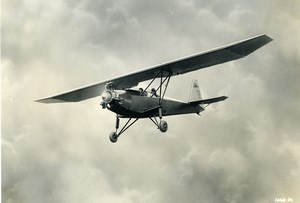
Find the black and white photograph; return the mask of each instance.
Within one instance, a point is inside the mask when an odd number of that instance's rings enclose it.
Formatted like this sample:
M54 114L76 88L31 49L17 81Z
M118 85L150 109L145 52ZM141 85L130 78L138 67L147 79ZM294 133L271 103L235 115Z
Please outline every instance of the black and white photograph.
M226 0L199 1L193 0L159 1L115 0L67 0L63 1L17 0L2 0L1 5L1 201L7 203L56 202L60 203L77 202L95 203L102 202L125 203L180 203L184 202L223 203L295 203L300 201L300 2L296 0L268 0L264 1Z

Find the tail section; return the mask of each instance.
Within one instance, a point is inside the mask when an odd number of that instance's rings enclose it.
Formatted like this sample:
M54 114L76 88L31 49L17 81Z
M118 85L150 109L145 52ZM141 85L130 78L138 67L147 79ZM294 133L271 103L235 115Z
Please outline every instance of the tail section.
M209 105L209 104L218 102L226 100L229 97L223 96L217 97L206 99L202 99L202 98L199 86L197 80L193 80L192 83L190 94L189 98L188 103L192 104L197 105L197 104L204 109L203 105L205 104Z
M190 93L188 102L190 103L191 102L202 100L202 98L199 86L198 81L194 79L193 81L192 79L192 83Z

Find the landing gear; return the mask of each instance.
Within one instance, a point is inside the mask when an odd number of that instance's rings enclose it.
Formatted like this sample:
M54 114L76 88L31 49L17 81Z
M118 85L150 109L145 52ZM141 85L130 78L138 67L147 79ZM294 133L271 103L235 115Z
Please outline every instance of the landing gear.
M132 121L131 122L132 118L128 119L128 120L121 130L119 131L121 132L118 132L120 121L119 115L116 115L116 130L115 132L111 132L109 136L110 141L113 143L117 142L118 139L121 134L123 133L130 127L139 119L137 117L136 119Z
M170 73L166 76L164 80L163 79L163 71L161 71L153 80L160 75L160 84L158 88L156 89L151 89L152 95L151 97L156 96L154 97L158 97L159 101L158 110L158 116L160 120L160 122L159 123L154 115L153 119L152 117L149 117L151 121L155 124L160 131L164 133L168 130L168 125L166 121L162 120L163 114L163 101L168 85L172 74ZM163 84L165 84L165 88L163 88ZM157 93L159 90L159 95L157 95ZM151 81L150 85L152 83ZM166 81L166 85L165 83Z
M168 130L168 125L166 121L162 120L161 120L158 126L159 130L164 133L165 132Z
M117 142L118 138L118 136L116 132L111 132L109 136L110 141L113 143Z
M149 117L150 119L157 127L162 133L165 133L168 129L168 125L166 121L162 120L161 119L159 123L156 118L157 117Z

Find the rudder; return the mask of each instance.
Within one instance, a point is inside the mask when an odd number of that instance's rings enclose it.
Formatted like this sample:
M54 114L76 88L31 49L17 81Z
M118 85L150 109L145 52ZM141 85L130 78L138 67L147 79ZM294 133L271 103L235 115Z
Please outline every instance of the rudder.
M198 82L197 80L193 79L192 82L190 93L188 102L190 102L197 101L202 99L201 93Z

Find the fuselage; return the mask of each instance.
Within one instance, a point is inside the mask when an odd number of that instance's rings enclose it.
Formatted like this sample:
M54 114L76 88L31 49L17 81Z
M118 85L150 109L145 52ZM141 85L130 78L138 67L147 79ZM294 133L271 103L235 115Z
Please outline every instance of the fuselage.
M199 114L200 112L204 110L200 105L183 102L168 98L165 98L160 101L160 97L158 95L154 96L149 92L144 92L142 95L138 90L114 90L114 95L115 97L111 100L107 106L107 109L116 113L121 117L126 118L141 118L156 117L160 115L158 110L161 106L162 112L162 116L167 116L183 114L195 113Z

